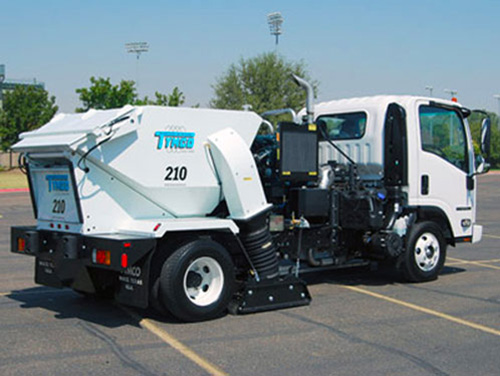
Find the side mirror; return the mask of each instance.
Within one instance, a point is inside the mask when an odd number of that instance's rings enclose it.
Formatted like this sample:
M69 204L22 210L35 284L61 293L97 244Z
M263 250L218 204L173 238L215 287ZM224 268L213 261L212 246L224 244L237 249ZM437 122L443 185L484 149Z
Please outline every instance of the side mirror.
M481 150L482 154L486 157L486 160L489 160L490 155L491 133L491 121L489 117L488 117L483 120L481 127Z

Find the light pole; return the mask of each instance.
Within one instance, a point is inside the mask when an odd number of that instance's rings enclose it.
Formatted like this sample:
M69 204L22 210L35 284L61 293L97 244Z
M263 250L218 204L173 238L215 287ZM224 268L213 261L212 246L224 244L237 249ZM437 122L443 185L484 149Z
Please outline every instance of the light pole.
M498 110L497 117L498 121L497 126L500 131L500 94L495 94L493 97L497 99L498 103Z
M147 42L131 42L125 44L125 47L127 51L127 53L131 53L136 54L136 79L137 91L139 87L139 59L141 54L149 51L149 46Z
M453 101L457 101L456 96L458 93L458 91L457 90L449 89L444 89L444 92L449 93L451 97L452 102Z
M454 145L453 144L453 126L452 128L453 122L453 118L451 112L450 113L450 122L449 126L450 140L450 146ZM456 96L458 93L458 91L457 90L449 89L444 89L444 92L449 93L451 97L451 101L456 102L457 102L457 100Z
M425 90L428 90L429 92L429 96L432 97L433 95L433 87L431 86L427 86L426 85Z
M270 33L275 36L275 44L277 48L279 41L279 37L282 33L282 26L284 19L280 12L274 12L267 15L267 18L270 29Z
M5 79L5 65L1 64L0 67L0 109L4 108L3 107L3 83Z

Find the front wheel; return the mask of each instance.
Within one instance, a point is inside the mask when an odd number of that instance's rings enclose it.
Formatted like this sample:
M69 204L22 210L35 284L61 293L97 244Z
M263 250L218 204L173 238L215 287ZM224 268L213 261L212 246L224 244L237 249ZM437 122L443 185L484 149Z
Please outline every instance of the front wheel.
M165 262L162 268L159 283L159 295L164 307L180 320L187 321L200 321L214 318L222 314L227 307L234 291L234 266L231 258L227 251L219 244L210 240L198 240L189 243L176 250Z
M414 224L410 232L406 249L402 256L401 268L405 278L411 282L422 282L436 279L444 264L446 256L446 249L447 245L441 230L439 226L432 222L422 222Z

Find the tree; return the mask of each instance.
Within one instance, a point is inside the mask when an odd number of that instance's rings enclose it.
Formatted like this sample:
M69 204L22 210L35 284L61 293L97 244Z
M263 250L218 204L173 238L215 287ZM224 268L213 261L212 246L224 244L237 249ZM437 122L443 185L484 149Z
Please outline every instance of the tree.
M184 94L176 86L173 90L171 94L163 94L159 92L155 92L156 100L150 100L147 96L142 99L139 98L136 90L134 81L123 80L117 85L113 85L109 78L100 78L90 77L91 86L88 88L82 88L76 89L76 93L79 94L79 100L83 103L83 107L76 109L76 112L84 112L90 109L104 109L119 108L128 104L135 105L149 105L172 106L179 106L183 104L185 100Z
M252 105L252 110L258 113L273 109L286 108L291 108L297 111L305 105L305 92L295 84L291 78L292 73L311 81L303 62L291 62L286 60L281 56L275 53L264 53L253 58L241 59L238 64L232 64L224 75L218 78L213 87L215 94L209 105L214 108L231 109L237 109L241 110L243 105L248 104ZM312 81L313 88L317 91L318 82Z
M82 88L76 89L76 93L79 94L79 100L83 103L83 107L76 109L76 112L85 112L92 108L93 109L109 109L122 107L127 104L133 104L137 97L137 93L135 87L135 83L132 81L122 80L119 85L112 85L109 78L98 77L100 78L90 77L91 86L88 88Z
M155 105L164 106L177 107L185 103L185 97L183 93L178 89L179 88L175 86L171 94L162 94L158 92L155 93L156 100L152 101L147 96L142 99L137 99L134 104L139 105Z
M18 135L23 132L33 130L41 126L50 121L59 108L55 104L55 96L49 97L48 92L40 87L25 85L18 85L13 91L5 93L3 104L3 110L0 110L0 148L5 151L18 140Z

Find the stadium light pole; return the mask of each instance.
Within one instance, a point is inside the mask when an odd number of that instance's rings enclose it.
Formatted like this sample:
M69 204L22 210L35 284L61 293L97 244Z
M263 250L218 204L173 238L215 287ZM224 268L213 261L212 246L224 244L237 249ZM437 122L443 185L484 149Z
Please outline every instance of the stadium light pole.
M146 42L130 42L125 44L125 47L127 51L127 53L131 53L136 55L136 81L137 91L139 87L139 59L142 53L148 52L149 50L149 44Z
M429 96L432 97L433 95L433 87L431 86L427 86L426 85L425 90L428 90L429 92Z
M279 37L282 33L282 26L284 19L280 12L279 12L268 13L267 18L271 35L275 35L275 42L276 48L277 48L279 41Z

